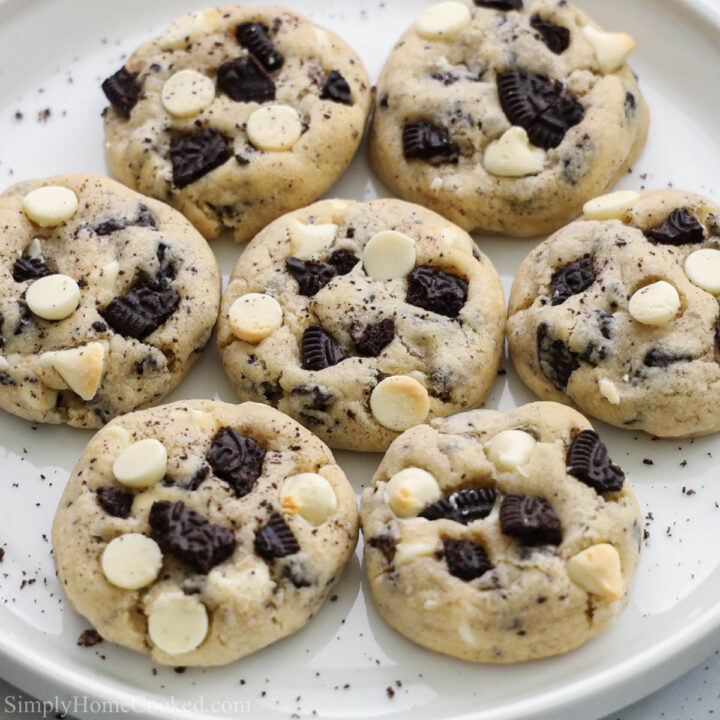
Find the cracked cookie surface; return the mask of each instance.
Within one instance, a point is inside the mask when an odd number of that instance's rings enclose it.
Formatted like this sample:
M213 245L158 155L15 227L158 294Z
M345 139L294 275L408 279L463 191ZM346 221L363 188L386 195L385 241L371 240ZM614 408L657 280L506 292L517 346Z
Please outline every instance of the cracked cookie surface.
M92 175L65 175L43 180L24 181L0 194L0 222L4 230L0 258L0 407L33 422L67 423L78 427L98 427L117 415L158 402L179 384L211 337L219 306L220 276L216 261L205 240L177 211L106 178Z
M720 265L720 206L699 195L670 189L611 195L589 202L587 218L567 225L533 250L522 264L514 282L509 305L508 334L511 355L520 377L540 398L573 404L580 410L619 427L644 431L664 438L709 434L720 430L720 316L718 276ZM593 220L598 213L607 219Z
M151 656L156 663L179 666L223 665L301 629L318 611L355 548L358 526L356 496L326 445L290 418L267 406L251 403L235 405L203 400L176 403L119 417L93 437L69 480L54 521L53 546L58 575L72 607L87 618L105 639ZM153 446L158 450L159 465L146 463ZM123 551L125 544L136 552Z
M385 449L400 431L429 417L442 416L481 405L494 380L503 346L504 300L498 273L465 232L427 209L396 200L377 200L367 203L330 199L278 219L255 238L241 255L223 299L218 328L218 342L226 371L241 399L268 402L307 426L332 447L376 451Z
M476 662L511 663L568 652L609 628L625 607L640 548L643 518L624 472L608 458L606 449L583 415L556 403L538 402L504 413L477 409L410 429L392 444L360 502L366 565L373 597L382 616L397 631L426 648ZM599 477L607 484L591 485Z
M648 124L648 111L634 75L624 60L635 43L626 34L604 33L584 12L564 1L541 0L498 4L466 1L438 4L441 10L428 27L428 11L397 42L378 80L375 110L370 135L370 156L374 168L395 194L441 213L468 231L482 230L524 237L550 232L579 214L585 201L608 190L628 169L644 145ZM440 23L453 8L459 19L455 26Z
M361 139L370 104L370 83L359 58L344 41L292 11L277 7L227 7L184 15L161 37L140 47L119 71L102 85L111 104L105 115L107 158L113 173L127 185L176 206L207 238L213 238L229 227L237 242L247 240L274 218L315 200L333 184L349 163Z

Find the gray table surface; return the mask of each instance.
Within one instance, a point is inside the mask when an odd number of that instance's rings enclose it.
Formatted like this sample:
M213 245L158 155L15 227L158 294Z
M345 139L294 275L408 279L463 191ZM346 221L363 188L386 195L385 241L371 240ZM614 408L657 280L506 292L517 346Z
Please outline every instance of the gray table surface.
M601 720L717 720L720 716L720 649L709 658L688 673L662 689L624 709L607 716ZM0 660L0 717L4 720L36 720L39 716L34 713L8 711L13 707L18 708L23 707L20 700L30 700L27 696L3 680L3 661Z

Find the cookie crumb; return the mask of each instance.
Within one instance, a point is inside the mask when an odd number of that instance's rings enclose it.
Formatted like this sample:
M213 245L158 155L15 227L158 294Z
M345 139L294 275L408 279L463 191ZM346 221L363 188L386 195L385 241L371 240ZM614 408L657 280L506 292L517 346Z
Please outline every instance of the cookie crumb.
M77 641L77 645L83 647L92 647L102 642L103 640L99 633L95 629L91 628L82 632Z

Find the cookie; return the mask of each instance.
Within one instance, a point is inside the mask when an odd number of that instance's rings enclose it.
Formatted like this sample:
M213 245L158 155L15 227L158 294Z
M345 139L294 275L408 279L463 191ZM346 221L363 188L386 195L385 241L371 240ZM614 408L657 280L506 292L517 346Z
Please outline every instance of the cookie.
M3 228L0 255L0 407L33 422L65 423L80 427L98 427L120 414L156 403L179 384L209 340L219 309L220 275L214 256L202 236L175 210L104 177L92 175L65 175L18 183L0 195L0 223Z
M587 202L584 218L561 229L531 252L518 269L509 304L508 333L511 355L521 379L542 399L568 403L610 424L663 437L687 437L720 431L720 206L698 195L670 189L641 192L622 191Z
M504 413L486 410L469 411L410 429L391 445L373 479L373 485L362 493L361 512L366 566L372 595L379 612L392 627L418 645L473 662L512 663L568 652L608 629L623 611L641 547L642 513L623 470L609 458L606 447L582 414L557 403L538 402Z
M321 196L344 171L359 145L370 106L370 83L360 59L344 41L292 11L276 7L229 7L191 13L178 19L162 36L140 47L117 72L101 85L110 104L104 120L108 164L117 178L129 186L176 206L209 240L228 227L237 242L248 240L268 223L284 213L303 206Z
M383 451L401 431L428 419L481 405L496 375L502 350L505 317L503 293L497 272L464 231L427 209L396 200L384 199L363 203L341 200L323 201L278 219L258 235L242 253L222 301L217 340L227 373L241 399L270 403L304 424L333 448Z
M104 639L152 656L153 662L176 666L206 666L230 663L302 628L320 608L353 551L357 540L358 514L354 492L325 444L278 410L254 403L235 405L197 399L129 414L113 421L93 437L72 474L59 505L53 528L53 549L58 575L71 606L88 619Z
M373 167L395 194L439 212L468 231L481 230L523 237L548 233L580 214L584 202L610 189L626 172L644 145L648 124L648 111L636 79L625 61L636 43L626 34L605 32L581 10L562 0L515 0L508 2L453 0L429 7L396 44L378 80L375 111L370 136L370 156Z

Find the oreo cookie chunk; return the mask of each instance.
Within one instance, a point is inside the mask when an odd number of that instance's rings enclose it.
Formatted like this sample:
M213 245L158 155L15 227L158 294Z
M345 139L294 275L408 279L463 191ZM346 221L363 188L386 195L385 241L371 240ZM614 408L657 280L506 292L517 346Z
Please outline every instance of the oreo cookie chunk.
M160 37L139 47L127 59L125 68L102 85L112 105L104 115L107 161L113 172L127 185L169 203L185 214L205 237L211 240L228 228L237 242L245 242L282 214L305 206L325 193L342 174L359 146L370 107L372 86L359 57L343 40L293 11L275 7L234 6L191 13L177 19Z
M328 449L317 437L277 410L256 403L236 404L199 400L128 413L98 432L90 441L66 487L54 521L53 550L61 585L74 609L84 616L105 639L152 656L154 662L170 666L214 666L229 663L295 632L307 624L339 580L357 541L358 515L354 491Z
M560 403L537 402L506 412L472 410L409 429L390 446L373 477L372 485L363 491L360 508L365 545L366 578L378 611L393 629L426 648L474 662L509 664L571 651L611 627L624 608L639 554L638 528L642 526L642 513L628 481L619 483L613 492L599 496L578 476L607 480L614 467L597 448L597 436L584 416ZM564 448L571 448L566 464Z
M607 449L595 431L589 430L583 430L574 437L568 448L566 461L567 465L567 472L593 488L599 493L621 491L625 477L621 468L610 460Z
M523 237L546 236L581 213L582 207L600 188L610 187L633 164L645 141L649 113L635 77L625 63L636 43L628 34L603 32L583 11L568 2L542 4L511 0L476 0L463 6L439 3L419 12L415 22L395 44L377 82L376 105L369 137L370 164L394 194L444 215L466 229ZM589 111L587 88L593 87L593 103L603 107L603 118ZM589 84L577 82L584 76Z
M621 191L594 198L585 205L583 219L567 225L530 252L519 268L511 294L508 313L508 336L511 356L521 378L539 398L572 403L582 411L618 427L666 438L709 434L720 430L720 365L707 359L717 358L716 331L718 324L718 273L711 268L720 264L718 230L713 220L720 208L707 198L679 190L667 189L641 192Z
M239 259L224 298L218 326L218 344L227 373L241 399L270 403L306 425L334 448L382 451L406 427L480 404L494 381L503 341L504 305L499 279L489 260L477 251L469 235L442 218L419 207L394 200L379 200L368 203L329 199L283 217L258 234Z
M0 212L10 218L3 227L2 268L4 303L1 332L0 407L34 422L64 423L95 429L118 415L157 402L174 390L193 364L209 338L217 316L219 301L219 273L216 261L203 237L176 211L105 177L79 174L18 183L0 195Z

